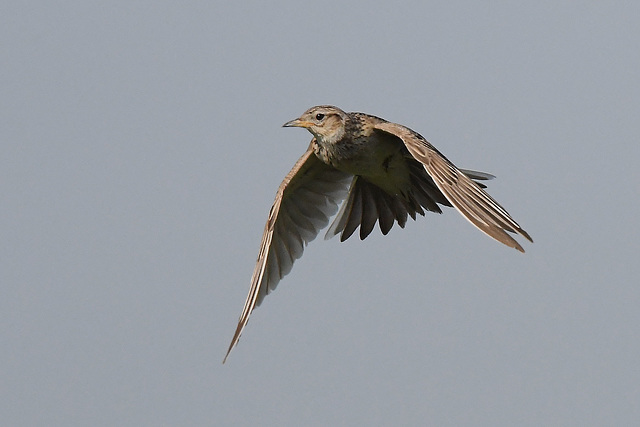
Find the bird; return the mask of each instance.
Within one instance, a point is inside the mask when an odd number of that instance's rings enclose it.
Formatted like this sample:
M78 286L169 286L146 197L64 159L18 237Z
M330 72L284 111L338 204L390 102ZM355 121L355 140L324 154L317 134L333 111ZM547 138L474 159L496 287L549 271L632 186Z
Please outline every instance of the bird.
M313 137L306 151L298 160L279 186L264 229L256 263L250 283L250 288L233 337L223 361L225 363L231 351L238 342L252 312L290 271L295 260L301 257L305 246L328 224L331 217L338 212L326 234L325 239L340 235L340 241L346 241L359 227L359 236L362 241L370 234L377 222L383 235L387 234L396 222L403 229L409 217L415 220L417 214L424 216L425 211L442 213L441 206L454 208L473 225L493 239L524 253L523 247L508 233L519 235L533 243L532 237L484 190L486 186L479 181L494 179L493 175L482 172L459 169L422 136L409 128L369 114L344 111L334 106L320 105L308 109L300 117L285 123L282 127L297 127L307 129Z

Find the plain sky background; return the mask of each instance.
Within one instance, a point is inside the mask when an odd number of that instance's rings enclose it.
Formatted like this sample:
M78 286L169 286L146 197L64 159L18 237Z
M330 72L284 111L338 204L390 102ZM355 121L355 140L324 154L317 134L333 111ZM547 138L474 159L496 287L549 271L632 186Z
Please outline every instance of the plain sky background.
M638 228L640 183L640 2L350 2L326 0L321 2L7 1L0 6L0 422L7 426L308 425L480 425L503 426L640 425L640 248ZM305 130L280 128L312 105L327 103L380 116L416 129L459 166L496 174L488 190L535 239L523 255L486 237L450 208L442 215L429 214L383 237L377 229L366 241L314 240L290 273L256 311L226 365L221 364L246 296L264 224L279 182L306 148L311 136Z

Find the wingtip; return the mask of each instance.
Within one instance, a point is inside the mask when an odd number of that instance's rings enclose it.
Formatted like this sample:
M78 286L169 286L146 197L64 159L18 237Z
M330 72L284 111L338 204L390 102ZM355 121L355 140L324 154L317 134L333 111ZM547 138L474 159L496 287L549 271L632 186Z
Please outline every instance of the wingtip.
M225 364L225 363L231 352L235 347L239 341L244 325L243 326L241 321L237 328L233 338L230 344L222 363ZM245 324L246 326L246 321Z
M222 363L223 365L225 364L228 357L229 357L230 353L233 348L233 343L232 345L228 350L224 358L223 359Z
M526 238L529 242L533 243L533 240L527 232L521 229L519 230L521 235Z

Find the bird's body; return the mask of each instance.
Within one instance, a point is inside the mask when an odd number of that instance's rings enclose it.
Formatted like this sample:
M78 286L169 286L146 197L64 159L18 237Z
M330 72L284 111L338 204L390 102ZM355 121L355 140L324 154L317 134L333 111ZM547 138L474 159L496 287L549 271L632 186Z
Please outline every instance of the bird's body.
M315 139L313 147L315 155L323 162L341 171L359 176L376 185L389 194L398 194L409 187L409 171L404 147L383 134L375 132L372 124L376 122L383 123L382 119L360 113L349 113L345 115L346 131L340 140L327 143L318 138Z
M342 200L346 198L327 234L327 238L340 234L342 242L350 237L359 226L361 239L367 238L377 223L385 236L396 222L403 228L409 215L415 220L417 214L424 215L424 210L442 213L439 205L455 207L467 220L491 237L522 252L522 246L505 232L518 233L532 242L530 237L491 196L483 190L485 186L473 180L492 179L490 174L458 169L419 134L406 127L364 113L347 113L333 106L318 106L309 109L299 118L286 123L284 127L304 127L314 136L307 150L280 185L266 225L249 293L235 333L224 360L238 341L252 311L290 270L295 260L301 256L304 246L315 238L320 229L324 228Z

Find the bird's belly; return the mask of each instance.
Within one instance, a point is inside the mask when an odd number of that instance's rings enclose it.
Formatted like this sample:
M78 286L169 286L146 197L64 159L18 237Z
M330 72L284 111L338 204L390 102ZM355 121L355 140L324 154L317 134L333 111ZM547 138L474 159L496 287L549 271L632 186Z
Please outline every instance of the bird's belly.
M376 185L389 194L394 195L405 194L410 187L410 179L409 170L406 159L403 153L396 144L388 144L380 143L374 145L370 144L362 151L346 158L343 158L334 166L338 169L356 175L361 176L371 183Z

